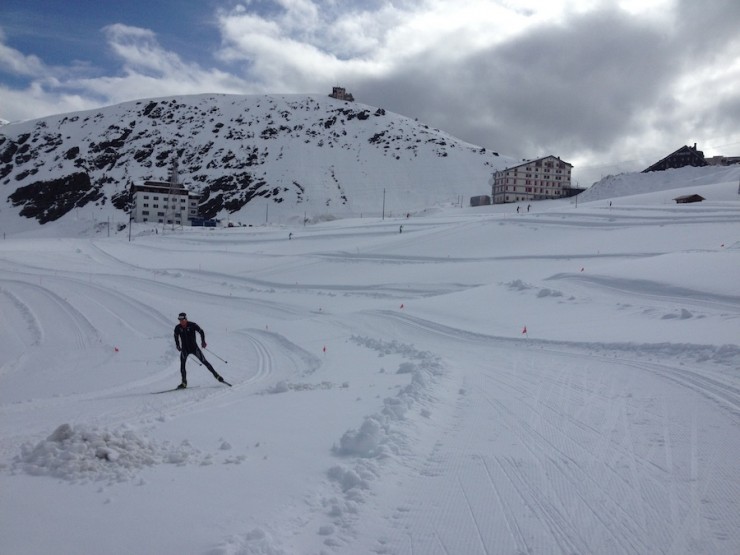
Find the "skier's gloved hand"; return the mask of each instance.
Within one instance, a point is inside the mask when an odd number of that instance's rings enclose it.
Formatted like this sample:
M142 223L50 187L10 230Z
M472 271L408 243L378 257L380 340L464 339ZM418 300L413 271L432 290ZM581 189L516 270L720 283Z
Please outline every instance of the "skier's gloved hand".
M207 344L204 340L202 343L202 348L205 348L203 349L207 348Z
M181 351L181 347L178 346L176 347L178 352Z

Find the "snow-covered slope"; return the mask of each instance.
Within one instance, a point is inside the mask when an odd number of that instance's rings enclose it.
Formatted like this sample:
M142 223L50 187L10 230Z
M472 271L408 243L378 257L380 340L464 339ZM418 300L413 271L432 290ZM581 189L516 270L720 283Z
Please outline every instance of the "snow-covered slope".
M203 191L203 215L250 223L281 220L383 213L384 202L386 214L412 211L439 203L467 202L469 196L489 193L491 172L514 162L493 152L466 143L417 121L375 107L313 95L248 96L212 94L141 100L89 111L62 115L3 126L0 135L0 200L9 199L6 210L44 223L83 209L99 220L123 219L129 183L145 178L166 179L174 157L179 160L180 180L192 189Z
M626 196L641 194L650 194L667 191L664 200L669 201L680 195L698 192L701 187L721 183L733 183L738 186L734 189L730 187L716 188L711 189L726 196L729 191L730 198L737 200L737 196L740 191L740 165L725 166L685 167L645 173L626 173L605 177L578 196L579 202L585 202L618 198ZM678 191L682 189L687 191Z
M442 207L401 218L368 217L300 225L154 231L141 224L129 241L126 232L79 237L65 218L0 240L0 554L31 555L42 553L257 555L469 555L504 554L695 555L740 553L740 203L735 182L702 183L702 204L677 206L670 198L686 191L684 178L677 178L677 189L654 190L625 176L611 199L543 201L518 214L512 206ZM183 310L206 330L207 357L234 387L221 385L191 357L186 390L162 393L180 383L179 356L172 337L177 314Z

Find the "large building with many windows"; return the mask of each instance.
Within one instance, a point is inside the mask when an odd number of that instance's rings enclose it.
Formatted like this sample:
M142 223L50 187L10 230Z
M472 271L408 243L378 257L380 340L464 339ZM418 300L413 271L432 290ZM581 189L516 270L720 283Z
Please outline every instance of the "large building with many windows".
M189 225L199 217L198 209L200 198L200 194L191 192L177 180L177 163L174 162L169 181L162 181L148 180L132 186L132 220L139 223L155 223L174 226Z
M530 160L494 173L492 183L492 203L497 204L524 201L551 199L571 196L574 190L571 186L571 175L572 165L555 156L546 156L546 157Z

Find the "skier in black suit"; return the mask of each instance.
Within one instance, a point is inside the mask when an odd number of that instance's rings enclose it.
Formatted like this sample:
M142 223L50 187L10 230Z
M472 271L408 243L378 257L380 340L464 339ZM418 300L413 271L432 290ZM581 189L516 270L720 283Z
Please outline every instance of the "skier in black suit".
M177 389L183 389L187 387L186 370L186 362L188 355L192 354L208 369L219 382L224 382L223 377L218 374L210 363L207 361L197 343L196 333L199 333L201 337L201 345L204 350L207 346L205 339L205 333L197 323L188 321L186 313L183 312L178 315L179 324L174 328L174 338L177 349L180 353L180 369L182 381Z

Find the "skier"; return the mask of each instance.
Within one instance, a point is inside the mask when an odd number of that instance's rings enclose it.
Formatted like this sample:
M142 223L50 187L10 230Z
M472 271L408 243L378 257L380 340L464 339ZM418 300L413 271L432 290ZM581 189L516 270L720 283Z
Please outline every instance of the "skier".
M193 354L213 375L220 382L224 382L223 377L218 374L210 363L205 358L197 343L196 333L199 333L201 337L201 345L204 350L207 346L204 332L197 323L188 321L186 313L183 312L178 315L179 324L174 328L174 338L177 349L180 353L180 369L182 382L176 389L183 389L187 387L186 370L186 362L188 355Z

